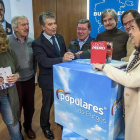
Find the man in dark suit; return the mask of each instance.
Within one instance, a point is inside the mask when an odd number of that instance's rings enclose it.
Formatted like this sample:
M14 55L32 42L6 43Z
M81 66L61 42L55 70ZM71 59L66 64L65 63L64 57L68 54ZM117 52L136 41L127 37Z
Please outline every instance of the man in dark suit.
M5 11L5 7L3 2L4 1L0 0L0 25L1 23L3 27L6 32L7 35L11 35L12 33L12 29L11 24L8 23L4 18Z
M60 34L56 34L57 25L56 24L55 16L53 13L49 12L44 12L40 14L39 19L40 24L42 29L43 30L41 34L37 39L33 41L32 45L34 54L38 62L39 68L39 85L42 90L42 106L40 119L41 127L43 131L46 138L49 139L54 139L54 137L51 131L50 130L49 115L51 107L53 103L53 67L51 67L55 64L67 61L70 61L75 58L74 57L73 53L69 52L66 52L66 48L65 43L63 38Z
M90 36L91 28L91 24L89 20L87 19L82 19L78 21L77 26L77 36L78 38L71 41L69 45L68 50L69 51L75 54L75 60L76 58L80 59L78 58L83 59L90 59L90 54L91 42L96 40Z

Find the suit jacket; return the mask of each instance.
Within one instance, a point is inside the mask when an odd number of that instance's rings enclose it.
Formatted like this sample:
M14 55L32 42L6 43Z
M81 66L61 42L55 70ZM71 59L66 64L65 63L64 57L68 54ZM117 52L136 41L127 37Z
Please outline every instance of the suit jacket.
M41 34L37 39L33 41L32 45L34 54L38 62L39 68L39 84L40 88L51 89L52 91L53 87L53 65L56 64L60 63L62 62L62 58L64 55L66 51L66 48L64 40L62 36L58 34L55 35L57 39L58 43L60 47L61 56L60 56L55 48L48 39L46 39L44 35L41 32Z
M125 116L125 140L139 140L140 138L140 101L140 59L128 72L124 72L121 70L115 68L109 65L105 65L104 69L103 70L106 74L108 77L117 82L125 86L124 95ZM129 60L128 67L129 65L135 56L133 51L129 59Z
M13 33L12 30L11 24L9 24L6 20L6 33L7 35L11 35Z
M5 88L6 89L7 88L11 86L7 83L4 83L3 85ZM0 84L0 90L3 90L1 86Z

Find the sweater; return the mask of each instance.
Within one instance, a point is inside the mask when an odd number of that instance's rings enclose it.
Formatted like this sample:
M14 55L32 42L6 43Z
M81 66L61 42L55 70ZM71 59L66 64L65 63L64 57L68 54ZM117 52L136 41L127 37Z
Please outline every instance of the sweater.
M10 49L7 50L9 51L2 53L0 53L0 67L5 67L3 68L10 66L11 68L12 74L14 74L18 72L19 72L20 69L19 66L17 58L14 52ZM10 100L10 104L14 120L13 126L14 125L16 125L19 119L19 100L17 91L16 86L15 84L14 86L7 88L8 90L9 98Z
M111 30L107 30L97 35L96 39L99 41L102 41L113 42L113 52L112 59L115 60L120 60L124 57L126 56L126 46L129 36L127 33L119 29L118 30L115 26L115 28Z
M18 81L26 81L30 79L35 75L36 71L37 61L36 61L34 56L33 55L32 45L33 39L32 39L29 37L27 37L25 41L22 43L15 38L13 34L8 37L10 42L10 46L16 54L16 56L17 56L20 67L20 74L19 72L20 77Z

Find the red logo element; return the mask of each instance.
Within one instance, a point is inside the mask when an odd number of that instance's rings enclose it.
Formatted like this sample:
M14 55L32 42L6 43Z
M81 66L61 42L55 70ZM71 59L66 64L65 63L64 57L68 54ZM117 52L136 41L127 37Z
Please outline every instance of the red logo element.
M118 101L117 99L113 104L111 111L111 115L113 116L113 109L115 104L119 102Z
M61 89L59 89L56 91L56 95L59 100L59 98L58 93L61 92L65 94L66 95L71 93L65 92Z
M114 110L116 113L117 109L122 108L122 106L123 102L121 98L118 100L114 101L113 105L112 106L111 113L112 117L113 115ZM115 107L115 111L114 109ZM117 105L116 106L116 104L117 104Z

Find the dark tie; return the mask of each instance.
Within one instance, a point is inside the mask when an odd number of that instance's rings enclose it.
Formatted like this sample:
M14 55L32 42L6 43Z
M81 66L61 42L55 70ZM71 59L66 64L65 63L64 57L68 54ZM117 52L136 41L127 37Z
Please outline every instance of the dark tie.
M53 44L55 47L59 55L60 55L60 51L58 46L55 40L55 36L52 36L51 38L53 42Z

